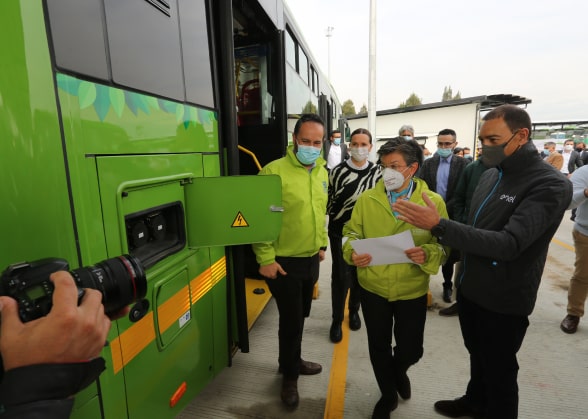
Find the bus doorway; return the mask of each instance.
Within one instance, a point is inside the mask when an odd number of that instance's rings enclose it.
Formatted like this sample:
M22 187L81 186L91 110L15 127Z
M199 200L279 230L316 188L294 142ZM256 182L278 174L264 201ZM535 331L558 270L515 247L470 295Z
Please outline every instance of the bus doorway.
M285 122L285 92L283 84L284 77L282 45L280 33L257 2L240 1L233 4L234 77L236 100L238 135L238 144L252 153L256 158L246 152L239 153L240 174L256 174L262 166L284 155L287 143L287 132Z

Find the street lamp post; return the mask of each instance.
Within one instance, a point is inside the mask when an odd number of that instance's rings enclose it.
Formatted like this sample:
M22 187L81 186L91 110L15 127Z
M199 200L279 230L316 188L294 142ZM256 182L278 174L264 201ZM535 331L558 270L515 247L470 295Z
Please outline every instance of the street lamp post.
M330 43L330 39L332 36L332 32L335 28L331 26L328 26L326 30L326 35L328 42L328 75L329 81L330 83L331 75L331 60Z

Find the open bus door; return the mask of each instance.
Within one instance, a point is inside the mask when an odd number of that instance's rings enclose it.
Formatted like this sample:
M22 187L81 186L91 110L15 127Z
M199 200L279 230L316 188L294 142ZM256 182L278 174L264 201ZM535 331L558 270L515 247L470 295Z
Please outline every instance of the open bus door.
M271 20L258 2L246 0L235 2L225 1L211 2L215 19L215 40L218 45L217 68L219 75L218 91L221 98L220 103L222 117L219 129L226 153L227 175L255 175L266 164L285 155L287 144L287 126L285 94L285 75L282 33ZM228 247L227 254L234 279L237 315L235 319L239 347L244 353L249 351L248 332L256 316L263 308L271 296L269 292L262 296L250 294L247 288L253 280L260 279L254 253L250 245L245 244ZM251 299L260 306L251 313ZM252 196L258 196L259 190L251 190ZM247 150L241 153L237 148Z

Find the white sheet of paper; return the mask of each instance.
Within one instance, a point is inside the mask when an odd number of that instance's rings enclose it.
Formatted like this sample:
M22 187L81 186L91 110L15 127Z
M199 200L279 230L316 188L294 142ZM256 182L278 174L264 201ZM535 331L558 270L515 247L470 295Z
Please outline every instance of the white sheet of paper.
M388 264L407 263L414 263L405 255L404 251L415 246L412 236L409 230L403 232L395 235L369 239L353 240L351 245L357 254L371 254L372 260L369 266Z

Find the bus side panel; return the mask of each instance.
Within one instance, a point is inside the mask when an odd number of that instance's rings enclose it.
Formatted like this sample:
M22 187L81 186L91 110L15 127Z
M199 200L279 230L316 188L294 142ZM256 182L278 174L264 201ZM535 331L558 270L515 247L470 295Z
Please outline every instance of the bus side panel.
M11 263L47 257L63 257L75 265L78 259L69 201L60 130L58 122L52 75L41 2L25 2L12 1L2 5L0 24L5 39L11 39L2 48L1 56L0 87L0 153L2 160L0 167L0 195L3 201L0 211L0 232L3 244L0 254L0 271Z
M90 261L129 252L128 229L124 222L126 216L165 204L179 202L188 218L183 182L189 177L219 176L218 133L216 116L214 112L170 102L154 101L148 95L137 95L133 101L128 101L128 92L59 74L58 81L70 170L78 175L72 181L72 194L75 205L84 259ZM142 319L134 323L125 318L116 321L116 330L111 331L109 348L104 352L109 367L101 377L102 401L106 417L168 417L176 413L228 363L226 265L223 248L214 249L212 258L209 249L191 250L185 247L161 260L147 270L149 311ZM173 396L185 386L186 392L177 404ZM99 97L110 97L107 105L96 106ZM133 108L140 102L151 106L147 111ZM202 197L203 204L212 197Z

